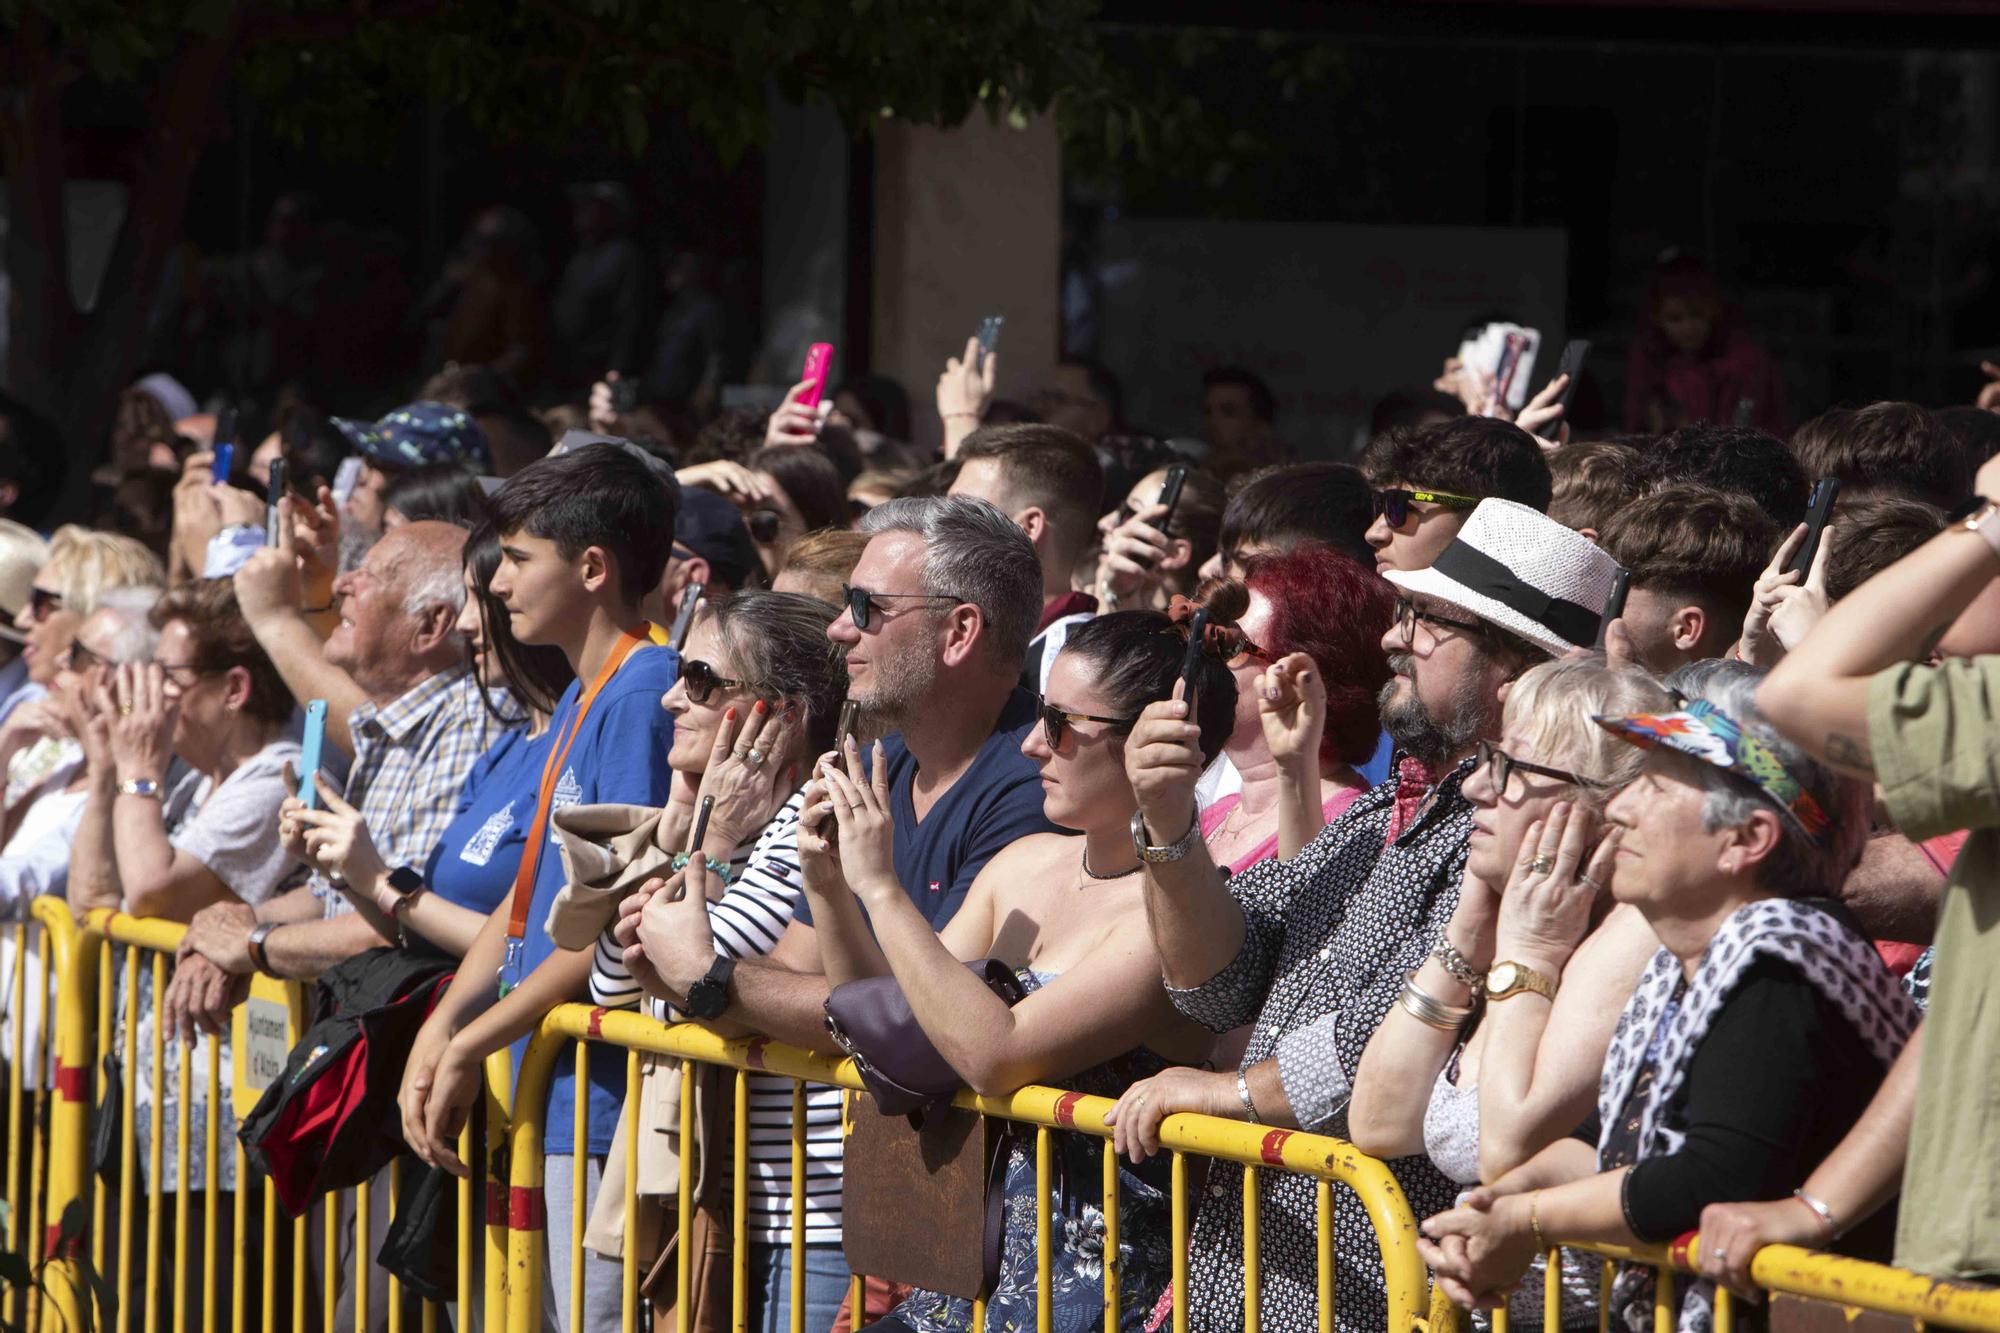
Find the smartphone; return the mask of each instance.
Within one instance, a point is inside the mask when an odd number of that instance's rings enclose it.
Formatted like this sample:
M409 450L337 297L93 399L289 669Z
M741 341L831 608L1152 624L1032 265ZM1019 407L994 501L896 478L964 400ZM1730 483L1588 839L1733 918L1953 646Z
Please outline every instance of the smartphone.
M705 583L696 581L688 584L684 591L670 635L672 645L676 652L684 651L686 640L705 589Z
M817 406L822 398L834 348L831 343L814 343L808 349L802 377L807 383L806 391L799 400L800 405L808 408Z
M310 700L306 707L300 773L299 799L309 808L318 808L316 778L320 765L324 739L327 704L323 699Z
M1187 478L1188 468L1184 464L1174 464L1167 471L1158 502L1166 507L1166 512L1152 525L1164 533L1169 531Z
M843 702L838 717L835 735L835 749L843 754L846 741L855 736L858 721L859 703L852 699L848 699Z
M1827 477L1816 482L1810 497L1808 513L1805 519L1807 530L1803 543L1786 566L1786 570L1798 570L1803 577L1809 575L1841 486L1839 479Z
M700 853L712 814L715 798L710 795L701 797L685 851L691 857Z
M636 379L622 375L608 382L612 411L619 416L629 415L636 411L639 405L639 383Z
M235 446L231 443L219 442L214 446L211 470L213 484L229 484L233 469L233 451Z
M1736 403L1733 414L1733 424L1737 426L1749 426L1753 424L1757 405L1756 399L1749 397L1741 397Z
M331 493L336 506L344 508L358 484L365 461L357 455L345 458L339 463L331 485Z
M1571 404L1577 389L1581 370L1592 346L1589 340L1573 339L1566 342L1560 355L1556 375L1568 375L1569 380L1559 400L1563 415L1555 423L1558 429L1560 422L1568 421Z
M279 502L288 492L288 465L282 457L271 459L269 466L269 482L267 488L266 544L276 549L280 544L281 518Z
M1601 610L1600 621L1594 646L1601 649L1606 646L1609 624L1621 617L1627 601L1631 579L1631 572L1620 566L1615 573L1612 587Z
M987 360L995 350L1004 322L1004 317L999 315L990 315L983 319L977 329L976 338L978 345L978 354L974 369L983 373Z
M1196 610L1188 624L1189 634L1188 644L1182 665L1183 701L1187 703L1189 720L1195 720L1197 699L1197 676L1205 633L1210 617L1206 606Z

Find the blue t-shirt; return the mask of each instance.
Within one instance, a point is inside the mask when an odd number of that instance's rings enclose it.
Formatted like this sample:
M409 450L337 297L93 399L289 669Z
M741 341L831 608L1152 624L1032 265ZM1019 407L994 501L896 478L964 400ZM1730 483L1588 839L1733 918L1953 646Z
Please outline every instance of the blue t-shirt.
M1071 831L1057 828L1045 817L1039 767L1019 749L1027 730L1040 724L1034 696L1017 688L1008 700L992 733L966 770L918 822L913 809L913 789L918 764L896 733L883 739L894 822L894 865L903 888L934 929L941 929L958 909L975 877L993 855L1020 838L1034 834ZM794 918L811 926L810 898L801 893Z
M1378 745L1369 759L1355 769L1370 787L1378 785L1387 778L1392 770L1395 745L1385 728L1378 737Z
M677 679L678 659L672 649L649 644L636 649L603 689L584 720L556 776L551 812L571 805L613 803L657 807L667 804L672 774L667 762L672 738L672 716L661 707L661 698ZM607 1153L624 1097L625 1055L620 1048L590 1043L588 1152ZM520 975L523 979L558 950L544 929L551 903L565 882L560 849L551 826L540 857L522 947ZM575 1053L568 1042L556 1056L545 1122L545 1152L566 1155L573 1151ZM573 682L558 704L548 732L553 738L567 731L577 708L582 682ZM528 1040L513 1044L513 1066L517 1082ZM532 807L540 771L539 764L527 792ZM522 822L532 822L533 808L527 809Z
M487 915L495 910L512 887L538 794L539 779L554 739L552 727L530 739L526 725L508 728L475 764L466 781L457 814L439 838L424 869L425 884L443 900Z

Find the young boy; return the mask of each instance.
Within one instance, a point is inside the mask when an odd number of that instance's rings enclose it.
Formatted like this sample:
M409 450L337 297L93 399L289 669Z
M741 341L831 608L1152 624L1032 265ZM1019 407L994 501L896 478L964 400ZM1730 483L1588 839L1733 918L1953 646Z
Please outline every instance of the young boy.
M671 649L651 644L641 602L659 583L671 550L678 495L655 471L615 444L594 444L537 461L513 477L494 497L494 519L502 539L502 561L491 583L521 643L559 646L577 674L550 721L553 745L536 794L536 815L515 887L488 920L414 1044L399 1098L406 1134L421 1158L463 1175L455 1141L479 1090L481 1062L492 1052L511 1046L517 1075L528 1035L552 1006L587 996L591 952L557 949L542 927L565 875L548 821L553 810L581 802L662 806L669 796L672 722L659 701L677 677L678 661ZM579 1095L588 1099L587 1192L591 1198L622 1106L624 1058L615 1048L592 1048L587 1089L576 1087L573 1052L557 1055L546 1112L546 1190L545 1326L570 1330L568 1238L580 1235L586 1218L571 1216L574 1107ZM621 1314L619 1265L593 1256L585 1264L585 1329L616 1329Z

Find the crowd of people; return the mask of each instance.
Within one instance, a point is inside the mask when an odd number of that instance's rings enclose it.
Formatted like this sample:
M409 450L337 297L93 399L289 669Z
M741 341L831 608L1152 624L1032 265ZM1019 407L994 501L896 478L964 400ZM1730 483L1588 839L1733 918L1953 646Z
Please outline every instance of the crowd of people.
M1718 1284L1754 1296L1748 1265L1772 1241L1827 1248L1961 1279L2000 1279L2000 1106L1984 1073L2000 819L2000 414L1893 402L1824 411L1786 437L1705 416L1754 356L1683 327L1706 289L1665 274L1658 393L1680 395L1679 424L1649 433L1583 433L1560 417L1561 377L1514 416L1485 393L1411 395L1349 463L1286 458L1268 389L1246 371L1213 373L1205 449L1120 435L1117 382L1094 364L1064 363L1029 403L995 398L995 356L968 345L937 382L938 453L913 447L908 400L863 382L814 407L803 383L774 411L668 421L603 376L576 405L529 413L511 378L542 361L613 355L459 320L498 349L374 422L292 407L220 474L213 416L138 384L113 455L176 471L154 523L0 527L0 761L0 909L20 920L36 895L187 925L168 983L116 1001L142 1125L179 1112L176 1076L154 1105L153 1032L170 1072L220 1046L254 976L425 993L384 1110L431 1181L472 1171L459 1146L492 1055L523 1050L551 1008L575 1000L841 1056L870 1039L827 1019L851 987L890 988L908 1019L897 1031L983 1095L1047 1083L1112 1100L1110 1141L1065 1135L1057 1152L1047 1312L1038 1310L1035 1150L1022 1138L995 1140L985 1317L1003 1327L1095 1325L1115 1272L1122 1328L1159 1328L1173 1294L1164 1122L1182 1112L1340 1136L1385 1161L1422 1222L1421 1254L1451 1299L1539 1320L1553 1242L1658 1243L1698 1229L1701 1272L1672 1295L1686 1333L1707 1333ZM893 1220L843 1207L883 1170L870 1100L753 1072L743 1195L713 1178L728 1149L715 1087L663 1063L642 1080L642 1127L694 1100L701 1143L641 1144L638 1195L656 1199L696 1172L704 1248L745 1220L753 1328L870 1329L901 1333L970 1329L974 1291L920 1253L849 1309L850 1241ZM594 1043L555 1058L545 1120L546 1327L616 1327L626 1234L658 1253L657 1228L622 1226L624 1052ZM1312 1327L1320 1306L1314 1181L1269 1171L1259 1182L1262 1326ZM1198 1183L1183 1299L1198 1330L1244 1326L1242 1168L1214 1161ZM1359 1201L1336 1192L1333 1302L1342 1330L1389 1328L1378 1240ZM1561 1257L1561 1326L1652 1327L1655 1277L1633 1266L1601 1297L1594 1256ZM387 1294L338 1277L397 1245L388 1208L330 1223L344 1318L385 1319ZM239 1126L195 1081L191 1149ZM1830 523L1806 523L1813 482L1841 483ZM695 1323L730 1298L697 1281ZM1115 1249L1101 1190L1117 1180Z

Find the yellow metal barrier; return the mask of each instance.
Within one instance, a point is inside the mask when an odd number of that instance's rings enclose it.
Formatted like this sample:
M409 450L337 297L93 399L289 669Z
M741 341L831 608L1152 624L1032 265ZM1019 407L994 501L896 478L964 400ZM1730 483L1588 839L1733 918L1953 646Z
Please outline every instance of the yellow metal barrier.
M735 1069L733 1174L739 1201L744 1195L749 1070L795 1079L793 1142L794 1249L801 1245L804 1138L799 1089L806 1081L858 1090L862 1085L850 1063L759 1039L725 1039L695 1024L667 1026L637 1013L564 1004L547 1014L530 1042L516 1089L511 1150L514 1217L509 1256L509 1333L533 1333L541 1327L544 1234L538 1204L544 1186L543 1123L553 1065L564 1040L577 1040L579 1087L584 1076L584 1043L599 1042L628 1049L626 1115L635 1116L639 1052L678 1058L688 1074L698 1062ZM1320 1328L1334 1328L1331 1279L1334 1182L1354 1191L1376 1229L1387 1284L1389 1328L1422 1330L1428 1313L1426 1272L1414 1246L1415 1221L1388 1166L1335 1139L1182 1113L1164 1121L1161 1144L1172 1153L1175 1330L1185 1333L1188 1243L1187 1158L1203 1157L1243 1164L1246 1220L1255 1221L1260 1170L1275 1170L1317 1177L1320 1248ZM1028 1087L1004 1097L957 1096L957 1106L1036 1127L1038 1303L1042 1330L1050 1327L1050 1155L1053 1130L1112 1137L1103 1117L1113 1102L1045 1087ZM631 1190L636 1173L628 1171L623 1311L628 1331L638 1318ZM745 1328L748 1250L742 1242L745 1208L736 1208L732 1323ZM1106 1251L1113 1254L1117 1236L1116 1162L1107 1150L1105 1172ZM685 1331L691 1277L689 1247L680 1246L677 1305ZM1106 1264L1106 1326L1117 1327L1119 1293L1112 1265ZM582 1153L575 1181L579 1223L569 1260L573 1274L581 1262ZM682 1235L691 1223L691 1185L683 1172L677 1207ZM803 1311L796 1284L804 1265L794 1254L793 1329L799 1330ZM681 1098L683 1143L692 1139L693 1098ZM1255 1245L1246 1248L1246 1292L1257 1291ZM858 1326L860 1278L853 1285ZM580 1118L589 1099L576 1097ZM582 1285L572 1279L572 1304ZM581 1122L574 1141L585 1142Z

